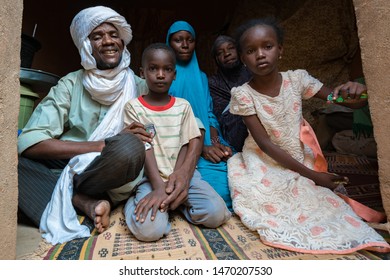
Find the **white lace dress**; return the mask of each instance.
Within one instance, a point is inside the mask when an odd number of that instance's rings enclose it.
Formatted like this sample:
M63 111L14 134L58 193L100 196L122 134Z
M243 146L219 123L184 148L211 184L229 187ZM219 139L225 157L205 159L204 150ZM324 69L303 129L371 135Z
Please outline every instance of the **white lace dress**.
M250 134L245 142L243 152L235 154L228 162L229 186L233 202L233 209L238 214L242 221L250 230L257 231L261 239L265 244L276 247L305 253L322 254L332 253L339 254L350 253L361 249L388 250L390 247L382 237L357 216L349 206L332 191L320 186L316 186L313 181L285 168L261 151ZM243 116L256 114L265 128L272 141L286 151L294 158L310 168L314 166L314 155L312 150L300 140L300 129L303 121L302 112L302 99L311 97L321 88L322 83L312 77L304 70L282 72L283 82L279 95L275 97L269 97L254 90L247 84L232 89L231 112Z

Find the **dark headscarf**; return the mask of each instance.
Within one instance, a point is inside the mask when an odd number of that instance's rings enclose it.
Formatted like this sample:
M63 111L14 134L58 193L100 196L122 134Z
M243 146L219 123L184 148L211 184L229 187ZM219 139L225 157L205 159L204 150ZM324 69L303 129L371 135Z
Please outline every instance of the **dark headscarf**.
M231 37L224 35L219 35L216 39L212 47L211 52L212 56L215 60L218 67L216 74L209 77L209 87L213 102L213 109L221 128L223 136L235 149L237 151L241 151L245 139L247 135L247 130L240 116L233 115L226 109L230 101L231 96L230 91L233 88L241 85L248 81L251 77L251 75L244 65L240 62L232 68L226 68L218 62L217 55L217 49L224 43L229 42L235 44L235 40Z
M214 43L212 47L211 52L212 57L216 59L217 54L217 50L222 44L227 42L231 43L235 45L236 44L235 41L232 37L224 35L219 35L214 42Z

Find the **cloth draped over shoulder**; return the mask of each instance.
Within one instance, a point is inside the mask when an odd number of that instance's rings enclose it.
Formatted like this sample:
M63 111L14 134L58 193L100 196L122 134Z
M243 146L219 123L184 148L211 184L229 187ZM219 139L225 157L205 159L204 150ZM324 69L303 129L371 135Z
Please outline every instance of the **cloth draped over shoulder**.
M94 100L102 104L111 106L106 115L90 137L88 141L100 141L117 134L123 129L123 107L128 100L136 97L137 93L134 78L134 74L129 67L130 63L130 54L125 46L120 64L115 68L107 70L99 70L92 55L92 48L88 36L92 30L104 22L112 23L117 29L126 46L131 41L132 37L131 27L121 15L109 8L101 6L97 6L82 10L76 15L71 24L70 31L75 44L79 50L81 58L81 64L84 68L83 85ZM76 212L71 201L73 193L73 176L82 172L94 158L101 153L93 152L73 157L63 171L55 187L51 200L48 204L41 218L40 229L45 239L52 244L63 243L76 238L87 237L91 234L87 227L79 224Z

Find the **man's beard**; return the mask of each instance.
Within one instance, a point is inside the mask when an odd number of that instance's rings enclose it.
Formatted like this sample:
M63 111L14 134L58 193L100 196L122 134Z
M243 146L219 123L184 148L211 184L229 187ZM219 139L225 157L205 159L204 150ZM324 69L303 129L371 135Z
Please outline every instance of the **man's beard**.
M118 66L120 63L122 59L122 55L121 55L118 60L118 61L110 63L111 62L107 62L101 61L97 62L97 69L102 70L107 70L112 69Z

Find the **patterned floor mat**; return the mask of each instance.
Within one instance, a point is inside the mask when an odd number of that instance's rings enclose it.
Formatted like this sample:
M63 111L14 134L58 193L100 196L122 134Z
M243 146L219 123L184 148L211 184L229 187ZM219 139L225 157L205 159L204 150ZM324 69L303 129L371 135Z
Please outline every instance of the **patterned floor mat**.
M209 229L188 224L178 212L171 215L172 230L168 236L156 242L141 242L136 240L128 230L122 211L123 206L119 206L111 214L111 224L108 230L99 235L93 230L90 237L74 240L61 245L52 246L43 241L37 251L31 258L51 260L77 260L81 259L106 260L113 259L120 260L124 259L131 260L268 260L325 259L344 259L355 260L390 259L390 254L373 253L365 250L347 255L312 255L283 250L267 246L260 241L257 233L249 231L240 221L236 215L222 226L217 229ZM376 162L370 159L353 156L325 153L326 158L329 162L329 171L348 176L351 183L346 187L350 197L376 210L382 210L382 204L381 200ZM93 229L93 224L88 218L79 217L80 223L84 224ZM388 242L390 241L388 232L378 231L385 237Z
M171 217L172 229L168 236L156 242L141 242L136 240L127 229L122 212L122 205L112 213L110 228L102 234L97 235L93 232L91 237L76 240L52 247L43 259L72 260L82 259L105 260L113 259L118 260L241 260L295 260L299 259L314 260L334 260L339 259L358 260L379 259L378 256L365 252L358 252L347 255L318 255L304 254L270 247L263 244L256 233L250 231L240 222L239 218L235 216L218 229L209 229L192 225L186 222L180 214L175 214ZM85 224L91 222L84 219Z

